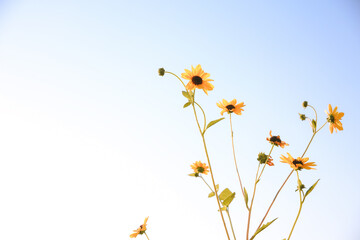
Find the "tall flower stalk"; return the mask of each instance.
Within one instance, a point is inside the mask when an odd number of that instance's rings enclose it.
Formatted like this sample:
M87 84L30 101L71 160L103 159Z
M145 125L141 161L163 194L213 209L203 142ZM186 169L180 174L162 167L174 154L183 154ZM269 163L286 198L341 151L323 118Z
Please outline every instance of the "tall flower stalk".
M210 172L210 177L211 175L212 183L215 190L216 184L208 152L205 138L206 124L206 116L204 111L200 105L195 101L195 89L198 88L203 90L207 95L207 92L213 89L213 85L208 82L213 80L207 78L211 75L204 72L199 64L196 68L192 67L192 71L186 70L182 75L183 78L190 80L186 86L184 83L177 75L171 72L165 71L163 73L168 73L174 75L181 82L184 87L186 92L185 97L188 97L189 103L192 107L195 118L198 128L199 132L201 136L206 157ZM221 208L219 197L217 191L215 191L215 194L218 206L219 211L224 227L228 240L230 240L230 237L228 231L223 214ZM204 120L204 126L202 130L199 120L197 114L195 106L196 105L199 107L203 114ZM160 69L159 71L161 76Z

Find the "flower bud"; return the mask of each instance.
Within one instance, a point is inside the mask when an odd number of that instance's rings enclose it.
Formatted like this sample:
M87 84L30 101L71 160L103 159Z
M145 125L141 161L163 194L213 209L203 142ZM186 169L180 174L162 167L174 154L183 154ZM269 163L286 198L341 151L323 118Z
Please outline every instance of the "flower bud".
M163 68L159 68L158 72L160 76L164 76L165 72L165 69Z
M266 153L260 152L258 155L258 156L257 160L262 164L263 164L267 161L268 157L268 155L264 154Z
M302 105L305 109L308 105L308 102L306 101L304 101Z
M299 113L300 118L302 121L306 120L306 118L305 114L301 114Z

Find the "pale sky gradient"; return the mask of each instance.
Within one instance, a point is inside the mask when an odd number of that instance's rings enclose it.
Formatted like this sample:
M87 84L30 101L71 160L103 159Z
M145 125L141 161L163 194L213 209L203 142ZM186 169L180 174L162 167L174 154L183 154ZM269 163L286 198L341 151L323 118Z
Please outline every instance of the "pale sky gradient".
M266 169L256 196L251 231L256 227L275 193L290 171L289 166L279 162L279 155L289 152L294 156L301 156L311 136L309 124L299 120L298 113L313 114L309 109L303 110L301 104L305 99L318 110L320 124L326 119L324 111L330 103L346 114L343 119L344 131L331 135L327 126L317 135L306 156L318 164L316 171L301 171L301 179L307 187L320 178L320 182L307 201L291 239L296 240L360 240L360 177L357 164L360 130L357 121L360 117L358 109L360 84L360 5L356 0L282 1L135 1L56 1L0 0L0 240L34 239L39 240L117 239L124 240L150 215L147 232L151 240L167 240L200 239L217 240L226 238L214 198L207 199L208 190L201 180L189 177L191 163L205 159L201 140L190 108L184 110L181 84L172 76L158 77L157 68L162 67L179 75L192 65L201 64L214 80L215 89L207 95L197 92L198 102L205 108L209 121L221 117L215 103L222 99L235 98L246 103L244 114L233 119L236 149L244 185L251 193L259 152L269 152L270 146L265 140L271 130L291 145L285 149L277 148L273 154L275 167ZM239 240L245 239L246 213L233 165L228 115L225 120L210 129L206 136L216 179L222 189L228 187L237 194L230 211ZM297 180L294 175L285 187L267 219L280 218L255 239L261 240L283 239L288 235L298 210L298 194L294 192Z

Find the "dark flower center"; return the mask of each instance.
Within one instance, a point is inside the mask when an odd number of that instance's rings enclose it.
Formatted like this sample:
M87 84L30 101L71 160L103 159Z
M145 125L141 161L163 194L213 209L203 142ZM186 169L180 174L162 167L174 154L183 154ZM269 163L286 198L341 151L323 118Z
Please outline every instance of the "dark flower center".
M329 121L332 123L336 122L335 121L335 118L333 114L332 113L329 117Z
M203 173L204 172L204 168L203 167L199 167L197 168L198 172Z
M279 136L272 136L270 139L271 142L277 143L281 143L281 140Z
M226 108L230 111L231 111L236 108L235 107L234 105L227 105Z
M197 76L194 76L192 79L193 84L198 85L202 84L203 81L201 77Z
M293 165L299 164L303 165L303 162L300 160L295 159L295 161L294 159L292 163L295 164Z

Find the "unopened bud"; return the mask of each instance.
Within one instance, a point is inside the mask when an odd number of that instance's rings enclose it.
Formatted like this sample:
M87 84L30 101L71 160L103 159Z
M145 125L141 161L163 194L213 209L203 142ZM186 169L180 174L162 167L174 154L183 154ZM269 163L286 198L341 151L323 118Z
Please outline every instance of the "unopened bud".
M302 121L306 120L306 118L305 114L301 114L299 113L300 118Z
M305 108L308 106L308 102L306 101L304 101L302 105L303 105L304 109Z
M165 69L164 68L160 68L159 67L158 72L160 76L164 76L165 72Z

